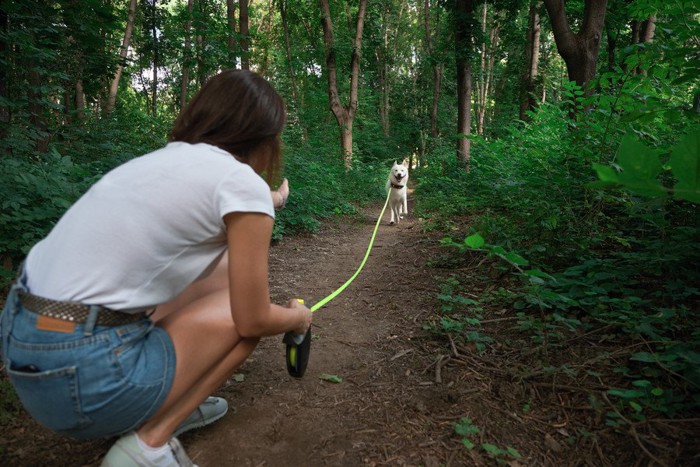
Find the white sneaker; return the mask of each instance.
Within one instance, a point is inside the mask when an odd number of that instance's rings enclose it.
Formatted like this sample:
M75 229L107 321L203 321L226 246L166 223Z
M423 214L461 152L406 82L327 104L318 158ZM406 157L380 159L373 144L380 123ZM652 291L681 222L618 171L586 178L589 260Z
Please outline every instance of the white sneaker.
M176 467L197 467L187 455L179 441L174 437L167 443L171 451L168 456L163 456L160 462L148 459L140 445L135 432L131 432L121 437L117 441L111 448L101 463L101 467L149 467L165 465Z

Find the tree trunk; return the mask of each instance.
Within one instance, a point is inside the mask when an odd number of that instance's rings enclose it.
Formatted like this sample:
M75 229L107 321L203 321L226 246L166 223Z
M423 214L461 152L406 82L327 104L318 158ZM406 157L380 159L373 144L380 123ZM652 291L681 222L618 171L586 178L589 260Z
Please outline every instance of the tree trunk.
M287 0L280 0L279 5L285 43L285 50L287 59L287 63L292 94L292 104L298 115L302 105L300 98L295 70L292 60L291 44L287 16ZM302 128L302 139L305 141L309 138L304 125L300 125Z
M126 63L127 56L133 31L136 11L136 0L130 0L126 28L121 48L120 49L119 60L116 71L111 83L107 104L105 108L105 114L109 115L113 112L116 104L116 98L120 80L123 69Z
M226 0L227 8L227 16L229 31L228 41L227 45L228 49L228 55L229 65L232 69L237 67L236 54L236 28L235 5L234 0Z
M427 55L431 64L433 79L433 92L430 118L431 124L431 130L430 134L433 139L439 137L438 119L439 99L441 91L441 84L444 71L444 64L435 57L435 52L433 44L433 35L430 23L430 0L424 0L424 17L425 39L426 49Z
M389 102L387 76L389 72L385 57L378 53L377 60L379 61L378 84L380 94L379 111L381 125L384 136L389 136Z
M440 63L439 65L433 65L433 93L431 115L431 136L436 139L440 133L438 125L438 119L439 101L441 90L441 85L444 72L444 63Z
M617 38L619 34L619 29L617 32L613 32L611 27L606 27L607 43L607 59L608 71L614 71L616 64L616 59L615 57L617 45Z
M398 34L406 6L406 2L399 2L399 9L395 28L391 21L390 8L384 8L383 12L386 16L382 22L383 27L382 38L382 47L377 48L377 54L379 73L379 78L380 100L379 110L382 127L384 135L389 136L390 130L391 88L392 90L391 58L396 56L396 51L398 40Z
M486 81L485 85L484 94L485 97L483 107L483 112L481 120L482 135L487 122L486 117L488 108L487 110L486 102L496 102L492 97L494 93L493 89L495 88L494 81L494 70L495 66L496 52L498 49L500 29L500 25L495 25L492 30L490 36L490 41L491 45L487 67ZM489 114L493 114L494 110L494 106L491 106L491 110Z
M535 89L538 71L541 24L539 12L542 2L537 0L535 3L531 3L529 13L529 23L527 37L526 60L526 70L522 85L519 118L524 121L527 119L527 110L533 110L536 106Z
M185 24L185 32L184 53L182 69L180 96L180 109L184 108L187 102L187 97L189 84L190 64L192 55L191 36L192 22L193 4L193 0L188 0L187 7L187 20Z
M499 26L495 23L488 34L489 38L488 44L485 39L487 30L486 23L488 21L487 8L487 4L485 1L481 13L481 32L484 39L481 44L479 75L476 85L476 132L480 135L484 134L486 123L486 115L487 105L491 91L491 82L493 79L493 69L495 62L496 49L498 48L498 44Z
M654 36L655 28L656 16L650 16L646 21L632 21L632 44L644 43L648 43L652 42ZM633 74L641 74L646 76L646 70L638 66L634 71Z
M595 77L597 60L600 45L601 35L607 8L607 0L585 0L582 24L578 33L574 34L569 25L565 9L565 0L543 0L551 21L558 52L566 63L569 80L575 82L589 93L591 89L585 88L589 81Z
M360 0L355 37L351 57L351 75L349 105L343 106L340 100L337 83L337 71L332 22L328 0L319 0L321 9L328 80L328 88L330 107L341 129L341 146L344 162L347 169L352 167L352 127L358 104L358 83L359 79L361 46L364 24L364 19L366 11L367 0Z
M480 50L480 63L478 75L476 82L476 100L475 104L476 122L476 130L479 135L483 135L483 123L486 99L486 83L488 56L488 46L486 42L487 24L488 1L484 1L482 6L481 25L482 40Z
M8 60L6 64L0 68L0 141L6 141L7 130L10 119L10 112L9 108L5 103L9 102L8 87L8 72L10 65ZM0 30L3 34L0 34L0 56L7 57L8 45L6 41L9 22L8 13L0 6Z
M40 68L34 63L30 64L29 73L28 106L30 122L36 133L36 150L40 153L47 153L50 137L48 127L43 111L44 106L41 103L43 95L41 91L44 79L36 69Z
M473 14L473 0L456 0L455 41L457 77L458 112L457 132L458 136L457 145L457 157L464 165L465 169L469 172L470 156L470 141L468 137L471 135L471 102L472 86L470 65L468 59L470 50L471 30L471 22Z
M654 35L655 30L656 16L654 15L648 18L647 20L642 23L642 27L640 33L640 40L644 43L648 43L652 42Z
M257 37L273 37L277 26L274 3L278 0L267 0L267 12L259 24L256 34ZM268 74L268 69L271 62L271 58L272 46L262 43L266 47L261 47L262 57L256 62L258 66L258 73L264 76Z
M85 98L83 82L81 78L78 78L75 83L75 106L76 116L79 122L83 122L85 119Z
M153 42L152 72L151 91L151 115L156 118L157 115L157 94L159 57L158 36L158 26L157 28L158 21L157 0L152 0L152 4L150 5L151 23L151 38Z
M248 0L239 0L239 21L240 41L241 63L241 69L248 70L250 69L249 40L249 23L248 4Z

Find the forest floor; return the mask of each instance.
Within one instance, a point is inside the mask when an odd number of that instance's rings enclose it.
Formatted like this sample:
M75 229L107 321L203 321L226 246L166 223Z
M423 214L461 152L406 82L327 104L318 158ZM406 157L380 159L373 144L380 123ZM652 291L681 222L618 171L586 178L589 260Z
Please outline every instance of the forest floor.
M613 408L600 405L606 388L596 374L596 365L608 365L617 358L615 345L598 332L576 335L554 350L533 344L516 329L515 309L483 309L478 335L488 337L484 351L455 339L430 333L424 325L440 318L440 279L459 272L467 296L479 297L486 289L508 288L507 277L496 275L478 254L459 264L443 265L446 251L438 244L443 233L422 231L419 220L410 215L397 226L387 226L388 212L380 225L372 253L360 275L342 294L315 313L311 357L305 377L296 380L287 374L281 337L265 338L237 374L215 394L227 399L232 410L216 424L181 435L181 440L192 460L202 467L235 466L464 466L468 465L555 466L699 465L697 421L686 424L660 420L614 428L605 423L605 413ZM381 206L362 208L360 216L327 221L318 233L283 239L271 249L271 294L278 304L300 295L309 306L336 289L354 273L364 255ZM0 466L97 466L115 439L82 442L63 439L38 426L24 414L5 424L0 432ZM454 425L462 420L463 433L457 435ZM600 346L611 346L602 360Z

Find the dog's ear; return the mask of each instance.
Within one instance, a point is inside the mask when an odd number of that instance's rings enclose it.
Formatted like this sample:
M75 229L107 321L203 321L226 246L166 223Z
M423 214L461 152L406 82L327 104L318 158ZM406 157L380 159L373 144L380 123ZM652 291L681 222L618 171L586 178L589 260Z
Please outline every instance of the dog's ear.
M393 164L394 166L397 165L398 165L396 159Z
M403 160L402 163L403 166L407 168L408 168L408 162L407 160Z

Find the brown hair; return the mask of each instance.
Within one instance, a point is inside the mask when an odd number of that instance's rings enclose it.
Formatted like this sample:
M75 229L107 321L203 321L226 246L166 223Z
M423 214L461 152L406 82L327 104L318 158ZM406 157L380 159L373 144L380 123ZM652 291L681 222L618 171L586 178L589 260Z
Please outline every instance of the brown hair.
M207 143L229 152L239 160L251 166L259 173L265 173L267 181L271 183L278 175L281 163L281 141L280 136L286 117L284 101L268 82L258 74L245 70L228 69L209 79L193 98L182 110L176 120L169 141L179 141L191 143Z

